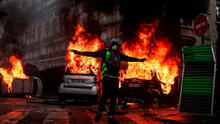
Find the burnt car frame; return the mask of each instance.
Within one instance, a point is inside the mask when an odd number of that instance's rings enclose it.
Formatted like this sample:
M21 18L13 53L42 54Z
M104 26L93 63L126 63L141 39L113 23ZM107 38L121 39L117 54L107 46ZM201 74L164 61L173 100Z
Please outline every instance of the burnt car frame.
M129 79L125 79L121 84L121 86L119 89L119 104L123 104L126 105L128 101L129 102L139 102L144 103L145 108L146 107L150 107L154 102L158 102L158 98L163 94L159 81L154 79L150 80L141 79L135 78L127 78Z

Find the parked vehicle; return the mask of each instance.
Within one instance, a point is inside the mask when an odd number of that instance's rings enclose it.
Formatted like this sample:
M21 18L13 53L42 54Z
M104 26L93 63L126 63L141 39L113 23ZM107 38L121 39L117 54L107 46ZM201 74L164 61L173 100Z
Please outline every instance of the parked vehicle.
M158 82L154 80L148 80L133 78L129 78L131 79L125 79L121 84L121 86L119 90L119 103L122 104L126 105L128 101L135 102L139 102L144 103L144 105L148 107L157 99L160 94L162 94L162 90L160 86L159 82Z
M99 100L99 84L96 80L96 76L95 75L85 74L67 74L69 75L64 75L64 77L63 81L60 85L58 89L58 100L62 102L63 102L67 99L89 99L97 101Z

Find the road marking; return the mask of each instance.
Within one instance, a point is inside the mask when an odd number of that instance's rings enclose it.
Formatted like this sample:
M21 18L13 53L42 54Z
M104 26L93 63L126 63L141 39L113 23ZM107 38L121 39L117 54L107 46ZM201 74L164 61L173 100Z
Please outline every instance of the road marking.
M0 123L3 124L15 124L20 120L24 118L25 116L29 114L29 110L27 109L15 109L15 110L6 114L2 116L0 116Z

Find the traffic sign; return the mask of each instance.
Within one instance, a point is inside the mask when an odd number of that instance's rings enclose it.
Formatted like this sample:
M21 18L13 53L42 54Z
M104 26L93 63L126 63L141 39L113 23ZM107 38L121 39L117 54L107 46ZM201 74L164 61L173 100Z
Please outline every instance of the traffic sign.
M194 21L194 33L198 36L203 36L205 34L209 27L209 24L207 16L205 14L201 14L197 16Z

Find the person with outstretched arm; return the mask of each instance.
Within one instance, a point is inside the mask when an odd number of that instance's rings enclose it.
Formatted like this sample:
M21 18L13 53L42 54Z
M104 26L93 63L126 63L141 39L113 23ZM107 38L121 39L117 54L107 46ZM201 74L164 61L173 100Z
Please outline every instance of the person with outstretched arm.
M112 39L109 48L103 49L97 52L82 52L74 50L70 50L76 54L93 57L101 57L102 59L101 73L103 74L102 85L103 87L102 92L102 96L99 103L99 112L95 119L95 121L99 121L100 118L105 109L105 104L109 97L111 100L109 110L109 120L108 118L109 123L117 123L117 122L114 118L116 102L119 85L119 78L118 80L119 75L120 63L122 61L139 62L143 62L147 60L145 59L140 59L127 56L119 52L120 41L116 39Z

